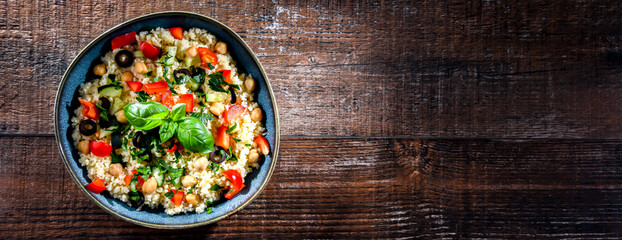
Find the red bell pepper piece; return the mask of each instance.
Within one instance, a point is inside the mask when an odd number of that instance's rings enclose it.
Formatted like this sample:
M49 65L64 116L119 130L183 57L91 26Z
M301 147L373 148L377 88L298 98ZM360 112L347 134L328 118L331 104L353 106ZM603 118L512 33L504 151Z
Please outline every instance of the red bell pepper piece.
M224 119L225 123L230 124L245 111L246 108L244 106L238 105L233 105L229 107L229 109L222 115L224 115Z
M159 93L163 93L170 90L167 82L163 81L158 81L160 82L156 82L145 84L143 85L143 89L146 93L151 94Z
M268 155L270 151L270 147L268 141L262 136L258 136L254 138L254 141L257 145L260 151L263 155Z
M175 39L179 39L179 40L183 39L183 29L180 27L173 27L175 28L170 28L169 30L171 34Z
M175 152L178 148L179 142L176 138L172 138L175 140L167 147L169 148L165 151L168 152Z
M150 59L154 59L159 57L160 53L160 49L157 48L147 42L141 42L140 45L141 52L142 52L144 56Z
M169 189L170 192L171 190L174 194L172 198L170 199L176 206L180 206L185 196L185 194L184 192L173 189Z
M111 45L112 49L114 49L122 47L133 43L136 42L136 37L137 33L135 32L131 32L124 35L118 36L113 39L112 38Z
M240 173L236 170L231 169L222 172L225 176L231 183L231 186L229 192L228 192L224 195L226 199L230 199L234 196L241 190L246 186L243 183L243 179Z
M203 47L200 47L196 49L201 59L203 64L205 64L209 63L213 66L217 65L218 63L218 59L216 55L211 51L207 48Z
M185 112L192 112L193 110L193 102L194 98L193 94L183 94L180 98L177 103L184 103L186 104L185 108Z
M228 127L224 125L222 125L217 129L216 140L216 145L221 147L225 149L229 149L230 143L230 135L227 133L226 132L228 129Z
M91 154L92 152L95 156L104 157L109 156L113 150L111 145L101 141L92 141L90 144Z
M92 103L81 98L79 98L79 101L83 106L82 114L89 119L98 120L100 116L100 112L98 108Z
M223 76L225 81L230 84L232 84L231 77L231 70L222 70L222 76Z
M141 90L143 85L141 82L133 81L130 81L126 82L126 83L131 90L132 88L132 91L137 92Z
M90 183L85 186L88 190L96 194L98 194L105 190L106 189L105 182L101 179L97 178L99 179L97 179Z

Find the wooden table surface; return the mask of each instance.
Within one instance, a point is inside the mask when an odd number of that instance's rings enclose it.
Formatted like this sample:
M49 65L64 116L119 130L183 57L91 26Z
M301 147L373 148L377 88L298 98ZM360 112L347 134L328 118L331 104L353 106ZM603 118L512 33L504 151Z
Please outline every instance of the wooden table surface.
M0 0L0 158L0 238L167 237L206 238L622 238L622 1L480 1L468 3L457 1L425 1L418 3L406 1L314 1L301 5L278 1L221 1L217 2L155 1L28 1ZM271 81L279 108L282 142L276 171L264 192L244 210L214 225L184 230L153 230L127 223L104 212L81 193L63 166L53 133L53 101L61 77L75 55L95 37L119 23L144 14L170 10L192 11L212 17L235 29L259 57Z

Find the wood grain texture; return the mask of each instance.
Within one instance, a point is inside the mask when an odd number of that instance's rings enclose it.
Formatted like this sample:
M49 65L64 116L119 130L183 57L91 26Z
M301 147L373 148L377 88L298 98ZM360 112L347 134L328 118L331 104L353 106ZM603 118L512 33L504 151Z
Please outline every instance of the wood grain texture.
M262 62L274 87L284 134L303 136L367 136L521 138L620 138L622 134L622 98L618 97L622 87L622 39L619 1L568 2L564 1L487 1L472 3L453 1L427 1L416 3L408 1L313 1L304 3L272 1L218 2L152 1L0 1L0 116L0 134L51 134L53 98L62 74L75 55L94 37L121 22L147 13L168 10L183 10L196 12L218 19L235 30L246 40Z
M622 177L622 141L542 141L374 139L292 138L283 139L281 157L267 189L244 210L214 225L179 231L152 230L126 223L109 215L88 200L77 188L66 172L58 154L50 149L56 148L53 137L1 137L0 150L5 153L0 158L0 220L0 231L3 237L122 237L239 238L414 238L478 238L482 237L507 238L579 237L584 238L622 238L622 186L619 181Z

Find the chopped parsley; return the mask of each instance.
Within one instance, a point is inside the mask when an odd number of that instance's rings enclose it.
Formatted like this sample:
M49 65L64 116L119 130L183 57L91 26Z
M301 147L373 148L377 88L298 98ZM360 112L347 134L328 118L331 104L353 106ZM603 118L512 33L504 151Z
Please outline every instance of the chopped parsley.
M148 94L144 91L138 91L140 92L136 92L137 96L136 99L140 102L146 102L151 98L149 94Z
M226 129L226 133L230 134L231 133L236 130L237 126L237 121L233 126L229 127L227 131Z
M144 179L142 180L147 180L151 174L152 170L150 166L142 166L140 167L139 167L135 170L141 175L143 175L140 177Z
M236 143L241 141L241 139L233 138L233 139Z
M175 193L171 190L169 190L169 191L164 194L164 195L166 198L171 199L174 195Z
M211 163L208 165L210 169L211 170L212 170L215 175L217 173L219 169L221 169L220 165L216 163L212 163L214 162Z
M224 79L225 79L221 72L217 72L215 73L209 74L209 87L213 90L219 92L231 93L222 86L227 86L227 85L239 90L240 88L238 85L232 84L227 83Z
M150 71L146 73L141 74L144 76L147 77L151 77L153 73L153 71Z
M216 184L213 184L210 189L212 191L218 191L224 187L222 187Z

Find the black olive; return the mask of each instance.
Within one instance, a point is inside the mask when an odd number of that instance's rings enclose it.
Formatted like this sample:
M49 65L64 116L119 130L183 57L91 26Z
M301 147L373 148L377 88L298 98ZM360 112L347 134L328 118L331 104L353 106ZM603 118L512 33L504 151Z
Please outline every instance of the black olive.
M135 133L132 140L134 146L138 148L145 148L147 145L147 138L143 131L139 131Z
M225 161L229 154L228 151L223 148L219 146L215 146L214 151L211 152L209 156L209 160L215 163L221 163Z
M115 56L115 61L119 67L128 67L132 65L134 60L134 58L133 53L127 50L120 50Z
M113 148L113 149L117 149L121 147L122 145L122 138L120 133L119 133L116 132L111 135L111 144Z
M99 105L103 108L107 110L110 109L111 104L109 100L107 99L109 98L104 97L100 97L97 103Z
M96 123L92 120L88 119L81 121L79 128L80 133L85 136L89 136L93 134L97 131L97 127Z
M232 88L231 90L231 104L235 104L237 99L236 100L236 95L234 90Z
M173 74L177 80L177 75L179 74L183 74L187 76L191 76L191 72L187 69L178 69L173 72Z
M130 203L132 207L136 208L140 208L144 203L144 195L139 191L134 192L130 191L129 196Z
M101 128L107 128L111 126L112 125L112 121L106 121L102 119L100 119L99 123Z

